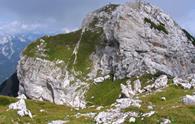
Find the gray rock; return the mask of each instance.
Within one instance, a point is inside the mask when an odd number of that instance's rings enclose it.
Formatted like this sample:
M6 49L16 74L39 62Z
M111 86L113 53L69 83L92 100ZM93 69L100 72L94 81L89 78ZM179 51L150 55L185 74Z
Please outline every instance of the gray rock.
M156 113L155 111L150 111L150 112L142 114L142 117L150 117Z
M171 124L171 121L168 119L162 119L162 123L161 121L160 124Z
M122 99L117 99L116 101L116 105L114 105L118 108L123 109L127 108L131 106L139 108L141 107L141 103L142 101L138 99L126 98L120 98Z
M132 98L135 94L136 93L132 90L131 81L129 80L125 83L128 85L121 84L121 93L127 97L128 98Z
M180 86L185 89L190 89L192 87L191 82L190 84L188 80L184 80L180 78L176 77L173 79L173 83L177 86ZM193 83L193 82L192 81L192 83Z
M90 112L91 113L86 113L80 114L82 113L78 113L74 116L76 116L76 118L84 117L91 118L93 119L96 115L96 113Z
M104 77L99 77L95 79L94 80L95 83L100 83L104 81Z
M165 88L167 86L168 80L167 76L166 75L162 75L156 79L154 83L154 88L156 89Z
M112 109L106 112L100 112L95 118L97 124L123 124L127 118L128 117L137 117L138 115L138 113L132 112L127 112L125 113L120 111L120 109Z
M187 105L195 105L195 95L190 96L192 95L185 95L187 96L183 97L183 103Z
M9 105L9 109L17 110L17 114L22 117L25 116L30 116L28 117L32 118L32 114L31 114L30 110L27 109L26 105L25 100L21 98L22 99L18 99L20 100L15 103L13 103Z
M55 120L48 123L49 124L65 124L69 122L70 121L59 120Z
M141 91L141 87L142 89L141 84L141 83L139 79L137 80L136 80L133 82L134 86L134 91L138 93L142 92Z
M84 95L87 90L89 85L86 83L77 78L72 74L65 69L67 68L61 68L54 62L49 61L38 58L30 58L25 56L21 57L21 58L17 68L17 75L20 81L19 91L19 95L22 94L26 95L28 98L42 101L44 100L52 102L56 104L64 104L77 108L85 108L86 104L85 100L84 99ZM70 82L74 82L75 83L70 83ZM57 63L60 61L56 61Z
M163 11L156 7L144 2L138 3L128 3L120 6L114 11L110 14L104 13L99 11L95 11L84 20L88 20L88 21L103 15L106 21L99 26L103 28L107 38L108 44L105 48L98 49L97 52L92 55L92 59L95 66L96 70L101 70L103 76L104 75L110 73L113 68L115 78L120 79L126 77L137 76L143 74L147 72L152 73L159 71L172 76L177 76L186 75L195 72L195 64L191 62L195 55L195 50L193 45L191 41L187 38L185 33L181 30L182 28L178 26L172 18ZM166 30L167 30L168 34L153 28L151 28L150 24L144 21L146 18L149 19L157 25L163 23ZM88 23L84 24L86 28Z

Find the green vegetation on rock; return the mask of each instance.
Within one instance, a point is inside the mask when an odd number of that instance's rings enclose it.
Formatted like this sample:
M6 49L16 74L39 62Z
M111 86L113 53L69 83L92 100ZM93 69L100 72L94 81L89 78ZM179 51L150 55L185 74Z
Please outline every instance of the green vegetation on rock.
M79 30L77 31L66 34L61 34L54 36L47 36L43 37L32 43L24 50L23 54L28 56L31 57L39 57L39 54L41 53L37 53L38 51L37 46L41 44L41 40L42 38L45 42L46 46L45 48L47 50L43 53L47 56L42 58L47 59L53 61L58 59L63 61L68 62L68 61L71 56L75 46L79 39L80 38L81 30Z
M66 34L61 34L54 36L47 36L43 37L32 43L27 47L23 53L23 54L27 56L36 58L37 57L44 59L46 59L52 61L61 60L65 62L65 63L70 69L73 68L77 71L82 72L82 76L86 75L90 70L91 69L91 65L92 63L90 59L90 55L95 51L96 47L102 46L100 45L105 42L104 41L104 36L103 29L101 28L97 28L97 29L93 31L91 30L87 30L82 33L81 34L81 30L80 30ZM44 41L45 47L44 53L40 53L38 49L38 45L39 47L42 43L42 40ZM76 55L73 54L74 49L76 46L79 40L81 40L80 43L78 50L78 54ZM76 62L73 66L73 63L73 62L76 56L77 57ZM45 55L40 55L43 54Z
M192 41L192 44L195 45L195 38L188 32L184 29L182 29L188 39L188 40Z
M100 47L104 42L104 36L103 29L101 28L99 28L95 31L87 30L83 33L82 38L80 42L80 45L78 51L76 64L74 65L73 65L76 71L78 71L82 72L82 76L84 76L91 70L92 62L90 59L90 55L95 51L96 47Z
M136 119L136 124L155 124L160 123L162 118L166 118L170 120L172 124L194 124L195 122L195 106L185 105L182 102L182 97L188 94L192 94L194 90L185 90L179 87L173 86L175 85L170 85L170 86L159 92L155 92L147 95L141 94L143 95L139 95L142 101L141 108L135 108L131 107L124 110L125 111L134 111L144 113L152 111L153 111L157 112L152 116L150 117L146 117L141 120L141 118ZM154 106L154 110L148 110L147 106L152 105ZM165 101L161 100L161 97L165 97L166 99Z
M150 24L150 28L153 29L153 28L159 31L161 31L167 34L168 34L168 32L165 27L166 26L162 23L158 24L156 24L153 22L148 18L144 18L144 23L149 23Z

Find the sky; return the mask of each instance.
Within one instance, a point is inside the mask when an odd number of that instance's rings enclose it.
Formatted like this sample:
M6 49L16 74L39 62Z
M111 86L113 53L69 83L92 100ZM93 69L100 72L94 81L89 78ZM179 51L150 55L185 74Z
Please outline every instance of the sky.
M8 31L13 33L22 31L31 30L39 30L45 32L50 32L54 31L59 32L68 32L75 29L79 28L83 19L86 15L88 13L108 3L125 3L131 0L0 0L0 33L4 31ZM174 18L177 23L190 32L195 36L195 0L145 0L163 9L163 10Z

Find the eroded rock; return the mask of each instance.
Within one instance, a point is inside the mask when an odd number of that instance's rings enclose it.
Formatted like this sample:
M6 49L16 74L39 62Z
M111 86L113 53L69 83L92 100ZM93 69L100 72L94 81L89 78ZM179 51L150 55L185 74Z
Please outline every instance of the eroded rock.
M20 99L15 103L13 103L9 105L9 109L17 110L17 114L22 117L26 116L30 116L28 117L32 118L32 114L31 114L30 110L27 109L26 105L25 100L21 98L22 99Z
M166 75L162 75L156 79L154 83L154 88L156 89L165 88L167 86L168 80L167 76Z
M183 103L187 105L195 105L195 95L185 95L187 96L183 97Z
M129 79L126 83L126 85L122 84L121 85L121 91L122 89L121 93L124 95L126 96L124 97L131 98L135 95L135 93L132 88L131 83L131 82Z

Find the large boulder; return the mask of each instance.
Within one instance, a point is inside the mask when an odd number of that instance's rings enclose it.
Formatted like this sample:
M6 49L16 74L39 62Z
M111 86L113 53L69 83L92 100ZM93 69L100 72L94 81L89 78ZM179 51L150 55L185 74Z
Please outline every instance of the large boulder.
M156 89L165 88L167 86L168 80L167 76L166 75L162 75L156 79L154 83L154 88Z
M13 103L9 105L9 109L17 110L17 114L22 117L25 116L30 116L28 117L32 118L32 112L31 114L30 110L28 110L26 106L25 100L22 96L16 103Z

